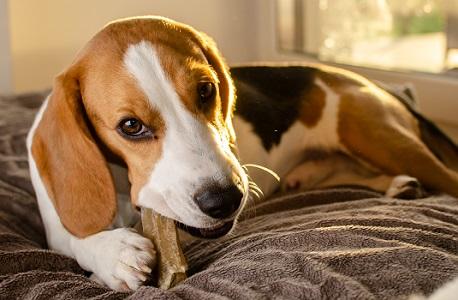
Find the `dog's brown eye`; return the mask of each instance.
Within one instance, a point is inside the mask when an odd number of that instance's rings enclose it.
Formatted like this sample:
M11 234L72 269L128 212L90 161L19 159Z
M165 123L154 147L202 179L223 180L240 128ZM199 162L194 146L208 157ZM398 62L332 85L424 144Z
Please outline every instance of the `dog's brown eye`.
M122 120L119 126L119 127L122 132L123 133L130 136L137 136L141 135L145 132L146 128L138 119L132 118Z
M215 85L211 82L200 82L198 86L198 92L200 100L200 101L202 104L206 104L213 99L215 92Z

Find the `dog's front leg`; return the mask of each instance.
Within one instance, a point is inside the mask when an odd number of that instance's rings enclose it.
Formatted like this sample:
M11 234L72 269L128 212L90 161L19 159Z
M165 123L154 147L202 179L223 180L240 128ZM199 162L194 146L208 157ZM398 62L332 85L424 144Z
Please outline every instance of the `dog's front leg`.
M70 246L73 253L80 266L89 271L93 272L95 276L111 288L117 290L135 290L144 283L149 276L156 262L156 255L154 247L151 241L143 237L133 229L129 228L119 228L113 230L103 231L82 239L72 237L70 241Z
M29 160L31 171L31 178L36 192L38 204L46 233L47 240L49 248L76 259L80 266L86 270L94 273L97 278L111 288L118 290L136 289L144 283L156 262L156 254L152 242L130 228L124 228L102 231L80 239L69 232L63 225L40 177L33 157L29 154Z

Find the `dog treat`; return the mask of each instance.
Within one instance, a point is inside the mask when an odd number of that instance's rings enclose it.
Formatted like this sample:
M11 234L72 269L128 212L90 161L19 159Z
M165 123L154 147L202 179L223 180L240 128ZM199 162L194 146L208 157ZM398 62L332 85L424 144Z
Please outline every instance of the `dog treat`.
M157 287L164 289L168 289L173 287L182 281L186 278L187 263L182 251L179 240L176 225L174 221L168 218L161 216L150 209L142 208L141 211L141 215L142 227L144 236L152 240L158 253Z

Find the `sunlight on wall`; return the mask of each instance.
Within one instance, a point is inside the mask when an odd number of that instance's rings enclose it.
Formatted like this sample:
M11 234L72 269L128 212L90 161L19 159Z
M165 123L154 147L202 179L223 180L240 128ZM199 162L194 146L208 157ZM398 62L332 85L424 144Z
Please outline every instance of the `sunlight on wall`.
M53 78L66 67L70 64L77 51L103 26L114 19L124 17L149 14L166 16L191 25L198 29L206 32L215 39L228 61L233 62L240 62L252 60L255 54L255 26L252 26L254 17L251 8L257 1L234 0L230 1L218 0L157 0L153 1L145 0L99 0L95 1L87 0L74 1L70 0L42 0L38 1L18 0L9 0L9 6L13 79L15 92L25 92L50 87Z

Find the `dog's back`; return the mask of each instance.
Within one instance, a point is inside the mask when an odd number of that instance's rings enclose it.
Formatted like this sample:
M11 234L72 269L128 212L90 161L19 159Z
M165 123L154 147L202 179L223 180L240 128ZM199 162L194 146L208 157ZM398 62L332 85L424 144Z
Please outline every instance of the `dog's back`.
M296 121L302 122L305 126L310 128L317 127L317 124L329 122L325 112L326 106L330 106L328 94L337 93L338 103L334 104L336 110L342 110L345 101L351 101L351 108L357 107L361 112L350 117L341 112L337 113L339 120L333 120L337 125L328 123L327 127L338 126L344 128L341 121L358 118L366 118L366 124L373 124L368 128L361 128L367 136L371 130L394 120L393 132L386 134L385 138L390 139L390 135L398 130L406 130L411 132L419 142L424 144L439 161L452 173L458 172L458 146L431 121L424 116L416 109L412 93L397 92L385 85L372 82L354 73L340 69L316 64L304 64L302 65L252 65L232 67L231 72L237 91L237 97L235 115L250 124L254 133L261 139L263 147L266 152L272 153L272 149L279 146L283 137L293 128ZM341 149L336 145L344 139L340 135L336 144L326 149L321 145L316 144L305 145L305 150L346 151L349 145L345 145ZM384 161L375 166L393 175L397 175L397 171L383 169ZM384 155L374 153L367 155L373 157L372 163ZM370 109L383 111L386 116L376 120L380 116ZM351 151L351 156L362 158L357 150ZM347 129L342 135L355 135ZM359 139L363 143L371 143L371 140ZM381 136L381 147L390 147L384 144ZM405 129L403 124L409 124ZM286 174L279 174L281 178ZM347 97L349 93L353 98ZM319 133L318 139L322 138Z

